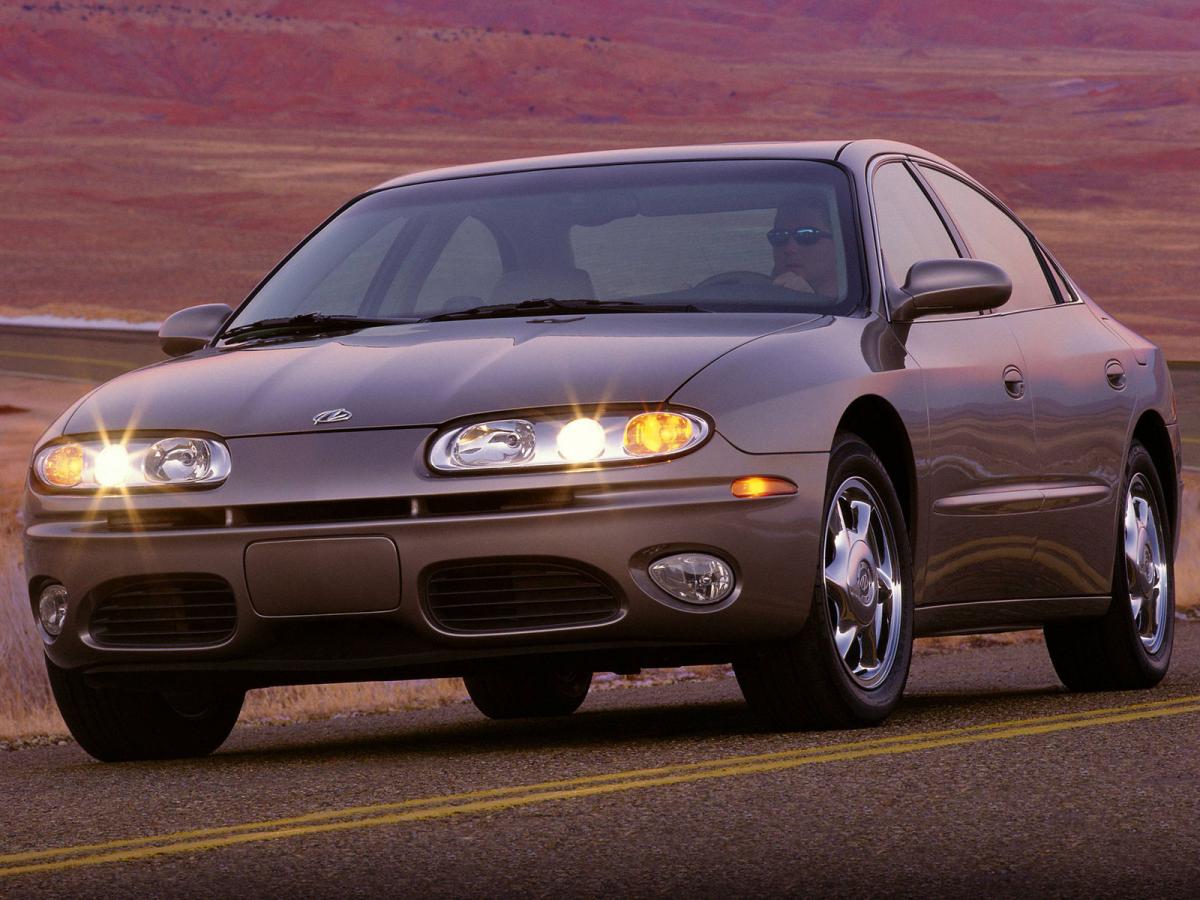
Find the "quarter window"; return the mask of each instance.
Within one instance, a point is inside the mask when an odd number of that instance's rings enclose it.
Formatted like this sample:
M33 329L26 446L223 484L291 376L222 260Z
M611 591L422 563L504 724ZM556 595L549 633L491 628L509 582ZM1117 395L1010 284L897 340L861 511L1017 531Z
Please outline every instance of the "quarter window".
M1055 303L1055 296L1028 234L1004 211L988 198L959 179L934 169L922 167L922 171L944 204L974 256L996 264L1003 268L1014 284L1011 299L1001 309L1006 312L1050 306Z
M905 284L908 271L915 262L928 259L957 258L959 254L942 220L908 169L901 163L891 163L881 167L874 176L873 185L879 237L884 262L892 283L899 285Z

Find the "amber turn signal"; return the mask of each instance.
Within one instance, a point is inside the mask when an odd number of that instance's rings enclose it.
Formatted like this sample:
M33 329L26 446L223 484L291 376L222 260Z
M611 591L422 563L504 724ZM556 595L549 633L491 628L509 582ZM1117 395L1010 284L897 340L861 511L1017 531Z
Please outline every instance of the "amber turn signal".
M624 449L632 456L644 456L675 452L688 446L692 441L695 434L695 428L690 419L680 414L665 412L651 412L637 415L631 418L626 427L624 437Z
M787 479L769 476L746 476L733 481L731 489L734 496L740 498L755 498L796 494L798 489L796 484Z
M55 448L43 458L41 473L45 481L54 486L68 488L79 484L82 479L84 460L83 448L77 444L67 444Z

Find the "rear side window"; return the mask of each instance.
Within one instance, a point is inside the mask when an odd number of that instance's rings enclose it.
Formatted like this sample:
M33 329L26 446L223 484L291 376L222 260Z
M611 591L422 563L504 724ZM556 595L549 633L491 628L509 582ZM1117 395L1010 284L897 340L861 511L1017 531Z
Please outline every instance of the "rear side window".
M873 185L879 236L884 263L892 282L902 286L913 263L928 259L957 258L959 254L942 220L908 169L900 163L890 163L881 167L874 176Z
M988 198L962 181L938 170L922 167L923 172L951 216L974 256L1001 266L1013 282L1012 298L1001 309L1006 312L1050 306L1055 303L1055 296L1029 236L1009 215Z

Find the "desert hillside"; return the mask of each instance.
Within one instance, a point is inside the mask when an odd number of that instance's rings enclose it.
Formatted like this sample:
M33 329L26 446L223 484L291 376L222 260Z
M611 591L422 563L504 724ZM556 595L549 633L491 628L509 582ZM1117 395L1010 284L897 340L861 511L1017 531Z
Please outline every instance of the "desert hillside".
M0 166L6 200L0 208L1 311L38 310L155 317L193 302L239 300L268 266L345 198L399 172L455 162L593 148L707 141L887 136L920 144L963 165L1017 208L1096 298L1180 357L1200 357L1200 306L1192 293L1200 235L1200 114L1200 6L1190 0L1039 0L932 2L913 0L695 0L511 3L360 0L274 3L228 0L216 4L11 2L0 8Z

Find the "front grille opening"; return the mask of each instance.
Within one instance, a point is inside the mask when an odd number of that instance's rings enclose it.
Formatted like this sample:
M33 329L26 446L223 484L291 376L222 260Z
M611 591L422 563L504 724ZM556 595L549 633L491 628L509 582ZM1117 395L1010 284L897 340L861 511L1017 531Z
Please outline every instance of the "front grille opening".
M223 527L226 523L226 512L224 508L145 509L129 509L108 513L107 518L107 530L118 532L145 531L173 529L207 529Z
M561 509L572 505L574 498L571 488L547 489L435 495L420 499L421 508L426 515L443 516L506 513Z
M222 643L234 634L237 622L236 604L231 587L225 580L215 576L195 574L181 574L144 577L110 582L93 592L95 602L90 624L91 637L99 645L121 647L204 646Z
M412 502L406 498L383 498L333 501L307 501L235 507L231 508L231 525L236 526L276 526L280 525L337 523L360 521L389 520L408 518L412 513Z
M269 527L310 524L318 525L367 521L384 521L425 517L515 513L566 508L574 503L574 495L570 489L545 489L436 495L420 498L401 497L292 502L224 507L209 507L157 509L128 509L107 513L105 527L112 532L135 532L176 529L212 529L228 527Z
M480 560L441 565L430 572L424 580L423 591L427 611L433 621L444 630L463 633L506 632L596 624L615 620L620 615L620 604L615 590L600 576L570 562L542 560Z

